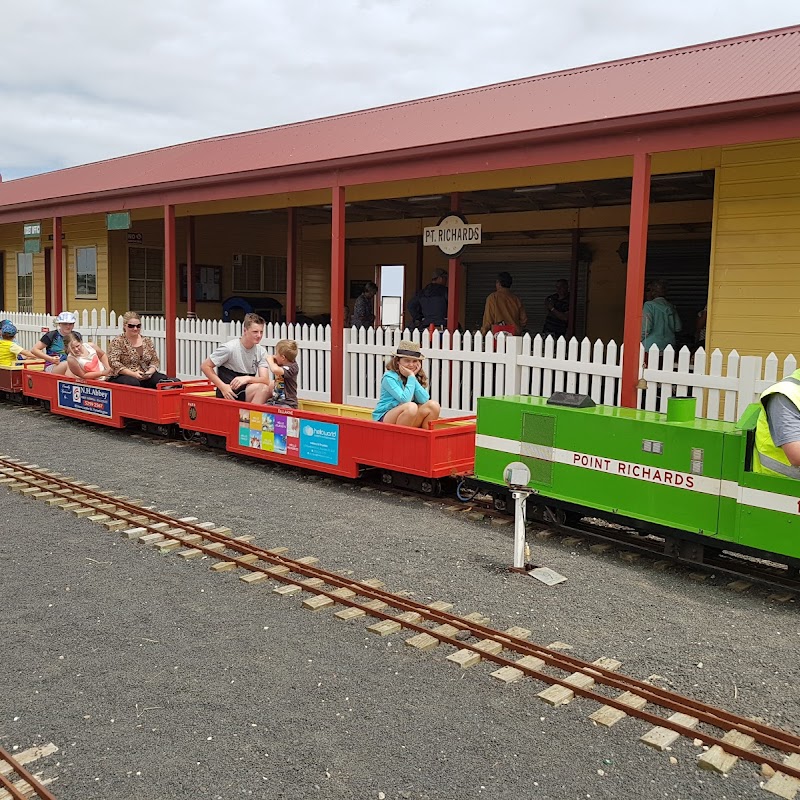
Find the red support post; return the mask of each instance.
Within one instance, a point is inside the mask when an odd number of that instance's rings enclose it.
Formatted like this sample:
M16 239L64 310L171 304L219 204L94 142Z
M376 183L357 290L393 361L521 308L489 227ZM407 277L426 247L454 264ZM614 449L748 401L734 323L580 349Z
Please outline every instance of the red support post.
M187 219L186 246L186 287L187 309L187 317L191 318L196 316L196 306L194 272L194 246L195 230L194 217L190 215Z
M287 224L287 265L286 288L286 302L285 315L287 323L294 323L296 318L296 287L297 265L297 216L295 207L287 210L288 215Z
M53 261L52 268L54 272L53 297L52 301L53 309L48 309L55 317L64 310L63 305L64 268L63 259L62 230L63 232L62 219L59 215L53 218L53 244L52 255Z
M335 186L332 190L331 263L331 369L330 395L332 403L343 403L344 351L343 345L344 323L344 314L343 310L345 291L345 186Z
M176 296L177 276L176 253L175 216L175 205L164 205L164 271L165 305L166 357L166 372L168 376L176 376L177 361L176 356Z
M637 385L639 377L642 311L644 291L649 216L651 157L649 153L634 153L634 160L627 267L622 372L621 403L623 407L637 408Z
M447 329L453 333L458 327L458 314L460 295L461 267L461 261L460 257L448 259L448 296ZM453 192L451 196L450 210L453 212L459 212L460 196L459 192Z

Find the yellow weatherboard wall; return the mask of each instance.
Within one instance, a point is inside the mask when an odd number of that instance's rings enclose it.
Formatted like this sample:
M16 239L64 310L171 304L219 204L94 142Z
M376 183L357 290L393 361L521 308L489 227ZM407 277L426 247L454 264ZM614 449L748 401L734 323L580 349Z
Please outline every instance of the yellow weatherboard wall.
M800 139L724 148L718 173L712 254L708 339L710 346L726 353L734 348L742 355L768 355L771 351L782 357L790 353L800 356Z
M62 242L66 258L66 266L64 283L65 307L70 310L87 310L108 306L108 248L104 214L64 218L62 231L64 235ZM13 311L17 310L16 254L24 249L21 223L0 226L0 251L5 251L5 310ZM97 247L97 297L76 299L76 277L75 273L76 247ZM42 224L42 251L33 257L33 312L40 313L52 311L46 308L45 263L45 249L54 246L49 238L52 233L52 219L43 219Z

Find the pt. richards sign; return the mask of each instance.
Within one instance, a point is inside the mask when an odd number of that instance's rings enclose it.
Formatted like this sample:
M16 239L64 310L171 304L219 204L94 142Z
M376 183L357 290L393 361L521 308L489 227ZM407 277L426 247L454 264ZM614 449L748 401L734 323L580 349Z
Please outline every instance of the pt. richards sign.
M459 214L451 213L442 218L436 226L423 228L423 246L437 246L442 253L452 258L458 256L466 245L481 243L481 224L468 224L465 218Z

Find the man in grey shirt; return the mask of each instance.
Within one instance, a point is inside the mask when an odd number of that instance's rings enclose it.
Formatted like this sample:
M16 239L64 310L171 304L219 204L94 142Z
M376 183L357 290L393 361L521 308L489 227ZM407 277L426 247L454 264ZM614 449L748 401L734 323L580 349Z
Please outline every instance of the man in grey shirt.
M266 349L259 344L263 337L265 322L260 316L251 313L245 316L242 336L218 347L201 365L201 371L209 381L215 385L219 398L264 404L272 395L274 385L266 358Z

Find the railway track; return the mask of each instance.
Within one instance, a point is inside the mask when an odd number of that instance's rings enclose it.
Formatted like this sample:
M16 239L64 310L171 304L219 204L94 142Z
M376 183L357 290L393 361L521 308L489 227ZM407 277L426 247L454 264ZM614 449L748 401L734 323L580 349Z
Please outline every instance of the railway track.
M648 556L661 568L668 564L689 568L692 579L702 580L711 575L724 575L733 578L728 587L737 592L747 591L754 583L773 591L768 599L787 603L800 593L800 571L790 569L783 565L727 551L708 550L702 561L682 556L677 548L671 548L668 541L653 535L641 535L632 528L622 525L609 524L587 517L569 525L556 514L551 514L549 519L529 522L531 532L545 538L554 535L562 535L567 544L595 542L594 553L601 554L613 549L626 560L633 561L638 554ZM505 510L494 508L491 499L483 500L477 495L465 502L448 496L424 495L395 486L382 483L379 476L371 487L386 494L427 501L434 501L453 510L460 510L476 521L481 518L500 521L513 519L513 515ZM184 447L208 449L208 445L197 436L179 442L146 430L129 433L134 437L145 439L154 443ZM81 425L95 430L97 426L90 422L68 418L61 418L71 425ZM347 483L347 479L336 476L317 476L311 472L310 478ZM28 413L51 415L37 406L20 406ZM250 462L246 457L236 454L224 453L226 457ZM273 464L284 469L287 465Z
M762 772L770 776L766 789L785 798L800 788L800 736L663 689L653 682L620 673L621 662L606 655L591 662L568 655L557 645L544 647L529 640L532 631L516 626L502 630L491 627L488 618L477 612L462 616L452 612L450 602L419 603L403 592L390 592L379 579L358 580L321 568L316 557L290 558L285 547L264 548L252 542L253 536L234 536L230 529L147 507L140 501L114 494L35 465L0 455L0 486L90 520L129 539L188 560L205 556L214 560L211 569L218 572L239 571L239 579L248 584L278 583L273 591L280 595L303 595L302 606L312 612L330 608L339 620L367 619L367 630L381 636L409 634L404 643L423 652L443 646L450 651L445 659L467 669L485 661L493 666L491 678L507 683L530 679L545 687L536 695L544 702L556 707L580 698L593 708L589 717L594 724L610 727L626 717L637 718L649 727L639 739L662 752L682 736L705 748L698 758L698 766L724 774L731 770L739 758L762 765Z
M39 747L33 747L23 751L14 756L0 746L0 800L30 800L35 797L44 800L55 800L54 796L48 789L46 785L52 782L55 778L31 773L25 766L59 751L53 743Z

